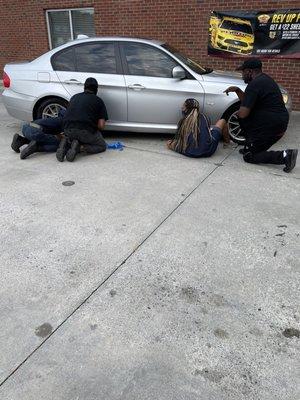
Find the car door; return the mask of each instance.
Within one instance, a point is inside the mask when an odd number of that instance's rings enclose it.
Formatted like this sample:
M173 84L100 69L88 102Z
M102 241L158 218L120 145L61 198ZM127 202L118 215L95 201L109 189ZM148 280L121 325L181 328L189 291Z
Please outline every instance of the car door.
M99 82L99 89L98 94L103 100L107 108L109 119L109 124L118 123L127 121L127 96L125 82L121 65L118 46L113 41L94 41L92 42L87 42L69 47L55 54L52 58L52 65L59 79L71 97L75 94L83 91L85 80L89 77L94 77Z
M129 42L120 42L122 59L124 68L125 80L128 96L128 123L163 124L176 124L181 116L181 106L186 98L194 97L203 105L204 97L203 89L199 82L187 73L187 79L175 79L172 75L173 68L180 64L160 48L144 43L131 41Z

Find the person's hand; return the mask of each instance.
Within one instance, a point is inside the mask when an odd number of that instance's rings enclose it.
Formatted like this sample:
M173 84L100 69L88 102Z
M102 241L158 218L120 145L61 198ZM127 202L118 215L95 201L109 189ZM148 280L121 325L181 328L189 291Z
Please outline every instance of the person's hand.
M64 138L64 134L62 133L58 134L56 136L58 140L62 140Z
M223 93L226 93L227 96L230 92L235 92L235 93L240 90L237 86L231 86L227 88Z
M172 146L173 140L168 140L166 144L169 149L172 149Z

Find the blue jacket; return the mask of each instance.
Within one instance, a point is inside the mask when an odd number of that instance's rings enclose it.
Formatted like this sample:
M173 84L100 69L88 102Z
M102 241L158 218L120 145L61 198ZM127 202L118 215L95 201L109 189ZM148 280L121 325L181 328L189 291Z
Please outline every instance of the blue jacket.
M193 136L193 132L189 135L187 144L187 148L184 154L191 157L201 157L206 156L210 153L213 140L211 135L210 128L210 122L207 117L200 113L199 120L199 129L196 141L195 143Z
M46 118L34 120L33 122L39 125L43 128L43 133L56 135L63 132L63 118L65 114L66 110L60 110L58 116L59 117L51 118Z

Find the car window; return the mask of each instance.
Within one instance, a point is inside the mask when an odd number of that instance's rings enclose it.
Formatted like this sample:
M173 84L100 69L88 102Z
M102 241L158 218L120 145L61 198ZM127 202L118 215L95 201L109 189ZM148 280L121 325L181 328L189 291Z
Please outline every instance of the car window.
M123 48L124 54L127 62L129 75L134 75L158 77L172 78L172 69L178 65L175 60L168 56L158 49L151 46L137 43L124 43Z
M75 47L75 53L77 69L78 72L85 72L109 74L117 74L117 64L115 54L115 48L113 43L92 43L86 44Z
M161 46L171 53L176 57L182 62L198 74L206 74L211 72L214 71L210 68L203 67L195 61L189 58L179 51L166 43Z
M221 25L220 27L223 29L233 30L236 31L244 33L252 34L253 33L250 25L246 24L242 24L234 22L235 21L224 20Z
M63 71L75 71L75 66L73 48L61 51L53 56L52 61L52 65L54 70Z

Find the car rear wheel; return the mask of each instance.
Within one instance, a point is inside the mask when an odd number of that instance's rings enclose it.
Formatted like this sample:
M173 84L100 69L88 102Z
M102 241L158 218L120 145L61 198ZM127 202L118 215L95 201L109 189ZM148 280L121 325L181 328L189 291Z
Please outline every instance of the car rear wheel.
M39 106L37 110L37 118L53 118L57 117L60 110L65 110L68 104L68 102L62 99L53 97L54 98L49 98L43 101Z
M243 145L245 142L245 138L240 126L237 115L237 112L240 106L239 102L228 109L226 113L225 112L225 117L228 121L228 128L230 137L232 141L238 144Z

